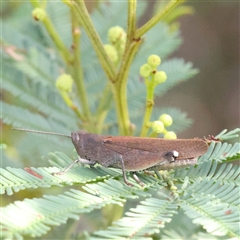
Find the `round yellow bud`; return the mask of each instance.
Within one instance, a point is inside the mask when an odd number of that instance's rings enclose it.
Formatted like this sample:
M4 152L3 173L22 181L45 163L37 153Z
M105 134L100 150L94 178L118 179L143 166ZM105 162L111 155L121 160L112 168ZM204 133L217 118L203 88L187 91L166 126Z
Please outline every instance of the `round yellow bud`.
M126 38L122 39L118 47L119 54L122 55L124 52L126 44Z
M163 71L158 71L154 74L154 78L155 84L159 84L162 83L166 81L167 77L166 73Z
M60 91L67 92L71 92L72 90L73 83L73 79L72 79L71 75L65 74L60 75L57 79L55 84L56 88Z
M157 133L159 133L163 132L164 128L164 124L160 121L155 121L151 124L153 125L151 126L153 131Z
M126 38L126 34L123 28L119 26L114 26L116 27L111 27L108 31L108 41L113 44L114 44L118 41L123 39Z
M152 55L150 56L149 57L147 62L152 68L156 69L156 67L158 67L160 65L161 61L160 57L156 55Z
M172 131L168 131L168 132L164 134L164 138L167 139L177 139L177 135Z
M162 114L159 118L159 120L163 122L164 126L167 127L172 125L173 121L171 116L167 114Z
M37 21L41 21L44 20L47 14L45 10L41 8L35 8L34 10L33 8L32 14L33 18Z
M110 60L114 63L116 63L118 60L118 55L117 51L114 46L113 46L109 44L105 44L104 47L105 50Z
M149 77L152 72L152 70L151 66L147 65L149 64L145 64L141 66L140 69L140 75L145 78Z

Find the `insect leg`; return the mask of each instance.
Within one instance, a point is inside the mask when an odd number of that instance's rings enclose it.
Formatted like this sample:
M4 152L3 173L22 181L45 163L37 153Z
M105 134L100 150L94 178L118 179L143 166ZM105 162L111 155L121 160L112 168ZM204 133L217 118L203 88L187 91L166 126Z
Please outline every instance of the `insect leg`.
M119 159L121 162L121 167L124 181L127 185L132 186L134 185L132 184L131 183L127 181L126 173L125 169L124 162L121 155L120 155Z
M63 170L55 173L52 173L52 175L62 175L67 172L67 171L73 167L73 165L74 165L79 162L80 162L84 164L93 165L97 162L93 161L90 161L85 159L79 158L74 161L67 167Z
M136 173L137 172L131 172L132 175L135 181L142 186L146 185L138 178L138 177Z

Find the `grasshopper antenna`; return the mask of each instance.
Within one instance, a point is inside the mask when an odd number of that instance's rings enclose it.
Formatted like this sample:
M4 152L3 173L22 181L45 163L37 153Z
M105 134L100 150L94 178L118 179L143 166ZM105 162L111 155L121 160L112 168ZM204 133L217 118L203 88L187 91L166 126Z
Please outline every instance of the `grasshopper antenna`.
M22 131L35 133L42 134L54 135L66 137L71 138L71 136L64 134L52 132L47 132L35 130L26 129L18 128L11 128L11 130L13 130Z

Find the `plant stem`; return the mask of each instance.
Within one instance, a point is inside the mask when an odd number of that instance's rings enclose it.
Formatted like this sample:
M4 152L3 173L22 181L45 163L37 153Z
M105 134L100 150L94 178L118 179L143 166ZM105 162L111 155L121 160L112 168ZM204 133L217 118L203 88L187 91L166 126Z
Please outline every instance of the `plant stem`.
M73 57L62 41L56 31L51 21L47 15L46 17L43 21L43 23L48 33L59 51L59 53L62 57L63 60L69 68L70 72L72 72L73 77L75 81L77 88L79 99L82 106L84 115L83 115L76 106L72 104L70 106L67 100L66 103L77 115L80 119L84 121L86 117L88 119L90 118L88 104L86 96L84 82L83 84L82 70L80 62L80 57L78 56L79 50L79 41L80 35L76 34L74 34L74 31L76 27L76 22L72 17L73 27L73 33L72 31L73 40L74 52ZM42 5L36 0L31 0L32 5L36 8L38 7L42 7ZM66 101L66 98L62 98L65 99Z
M59 36L47 14L46 16L42 21L49 35L53 41L59 52L59 53L62 57L62 58L66 64L69 64L72 60L71 54L70 54L68 49L67 49ZM38 7L40 8L42 7L40 3L36 0L31 0L32 5L36 8Z
M136 8L137 4L136 0L128 0L128 24L127 35L127 39L126 46L130 46L130 44L133 39L136 28Z
M121 135L130 135L130 123L128 110L127 97L127 80L129 72L130 67L136 53L142 41L140 40L137 41L133 41L127 50L124 54L118 75L116 79L116 81L113 86L114 90L114 97L116 106L116 110L118 118L119 125L119 130Z
M77 107L73 102L69 96L68 93L67 93L64 91L60 91L60 95L61 95L64 101L69 107L70 108L72 109L81 120L84 120L84 117L83 116Z
M149 82L149 86L147 86L146 106L146 108L143 123L141 132L140 136L143 137L145 137L146 136L149 129L148 125L147 124L150 120L154 104L154 91L155 85L154 87L154 82L152 79L152 82Z
M120 135L131 135L130 124L127 99L127 80L130 67L138 48L142 41L134 41L133 37L135 33L136 23L136 0L128 0L128 20L127 39L125 49L121 63L121 65L118 73L114 83L113 84L113 93L116 107L116 111L119 125L119 131Z
M72 31L73 45L72 43L73 55L73 61L72 70L74 77L78 94L77 95L80 101L82 107L83 113L85 120L89 122L91 118L91 116L89 104L87 99L86 88L84 82L83 72L81 63L80 48L80 39L81 33L79 27L78 22L76 18L76 14L74 14L75 9L71 8Z
M136 31L135 36L136 39L141 37L149 30L155 25L164 17L175 7L177 7L175 6L183 0L171 0L168 4L155 15L145 24L140 28Z
M36 7L41 7L41 6L38 0L29 0L33 6L33 7L38 8Z
M85 5L84 1L80 1L74 0L73 5L73 6L76 10L77 14L76 16L81 25L85 30L92 44L99 59L99 61L102 66L102 67L110 80L112 82L115 78L115 73L113 64L112 64L107 55L100 38L96 30L95 29Z

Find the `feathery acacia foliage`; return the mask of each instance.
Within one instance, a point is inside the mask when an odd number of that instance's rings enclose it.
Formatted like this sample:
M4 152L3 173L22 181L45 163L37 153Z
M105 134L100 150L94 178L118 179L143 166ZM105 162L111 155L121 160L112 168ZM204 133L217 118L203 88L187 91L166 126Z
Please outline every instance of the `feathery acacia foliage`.
M151 19L146 25L137 29L134 23L145 12L146 2L138 2L136 14L127 17L127 11L135 13L136 1L122 2L109 1L108 5L103 3L91 13L91 19L84 11L83 1L62 1L68 4L32 0L31 3L34 8L33 16L41 21L37 24L30 20L31 5L24 2L20 8L20 18L4 21L2 25L3 70L2 75L3 86L2 117L4 125L70 134L68 133L77 129L85 129L90 132L99 133L132 135L133 129L128 122L134 123L136 135L140 135L146 100L146 86L139 76L139 69L146 59L153 53L160 56L163 62L159 69L167 74L167 81L155 88L154 96L160 96L181 82L189 79L197 73L191 63L186 63L183 59L167 58L181 43L180 31L169 21L159 21L166 15L167 9L171 9L173 16L179 5L172 1L160 10L155 19ZM128 178L134 187L126 186L123 182L121 170L103 167L99 165L93 167L76 165L63 175L51 175L69 165L77 156L71 145L60 138L39 136L37 140L29 134L20 135L21 141L16 145L17 152L6 149L3 153L4 160L16 159L35 167L9 166L1 169L1 193L6 199L1 210L1 230L3 239L20 239L32 237L43 237L58 225L61 238L126 239L178 238L180 237L196 239L212 237L237 237L239 233L239 167L228 162L240 158L239 143L230 144L226 142L211 142L207 153L200 157L196 166L167 172L162 170L160 177L142 172L138 173L139 179L144 183L144 187L137 184L129 173ZM128 36L144 39L139 46L137 42L127 39L126 46L129 47L116 66L111 62L101 43L107 43L108 30L117 24L128 31ZM173 107L167 108L154 107L149 120L155 121L161 114L166 113L172 117L173 123L167 130L179 132L190 126L191 122L182 111ZM60 231L72 219L76 222L80 217L85 221L89 216L92 227L88 232L79 231L69 236L67 231ZM93 226L94 214L99 208L103 213L109 206L114 208L117 204L121 210L126 206L125 213L117 216L118 212L107 211L105 219L109 224ZM70 93L62 92L55 86L55 82L63 72L72 76L75 85ZM222 140L237 137L239 129L229 132L222 132L216 137ZM49 152L47 164L45 156L41 162L36 160L44 152ZM28 193L42 191L39 197L31 198ZM188 229L183 222L187 222L193 227ZM11 196L14 200L9 203L6 196ZM124 93L129 97L125 103ZM20 200L16 200L18 196L25 196ZM101 42L95 39L99 35ZM77 31L80 24L81 33ZM178 221L178 229L174 221ZM175 224L173 229L170 224ZM129 113L128 117L123 113Z
M67 219L79 219L79 214L90 212L94 209L101 208L108 204L117 204L121 206L127 199L145 198L146 200L141 202L124 217L105 230L95 231L90 239L99 239L104 238L108 239L129 237L135 239L139 239L156 234L161 234L160 230L177 214L180 207L185 215L192 219L194 224L201 225L209 233L219 236L237 236L239 232L238 224L239 220L239 199L238 195L240 183L240 171L239 166L225 163L218 168L217 159L222 158L222 151L215 155L215 159L211 158L214 149L218 148L218 143L200 158L208 157L208 161L200 162L197 167L193 166L188 169L179 169L171 173L162 173L163 179L158 179L143 173L139 175L140 180L146 184L144 188L137 184L133 187L126 186L122 181L121 170L104 168L100 166L92 168L76 166L63 176L54 176L50 174L59 171L61 167L67 166L71 160L62 153L50 153L50 162L56 167L42 168L28 168L24 170L14 168L1 169L1 185L2 193L12 194L26 188L47 188L53 186L74 185L79 184L83 186L84 191L72 189L64 194L43 196L43 198L27 199L15 202L1 209L2 217L2 226L4 230L4 236L10 238L20 238L25 235L33 237L40 236L48 232L51 226L60 225L66 223ZM232 154L225 159L233 158L240 153L240 144L237 149L233 147ZM169 192L168 187L176 185L176 189ZM21 216L21 224L20 219L11 217L12 213L17 216ZM167 192L162 192L163 186ZM135 180L130 180L133 185Z

